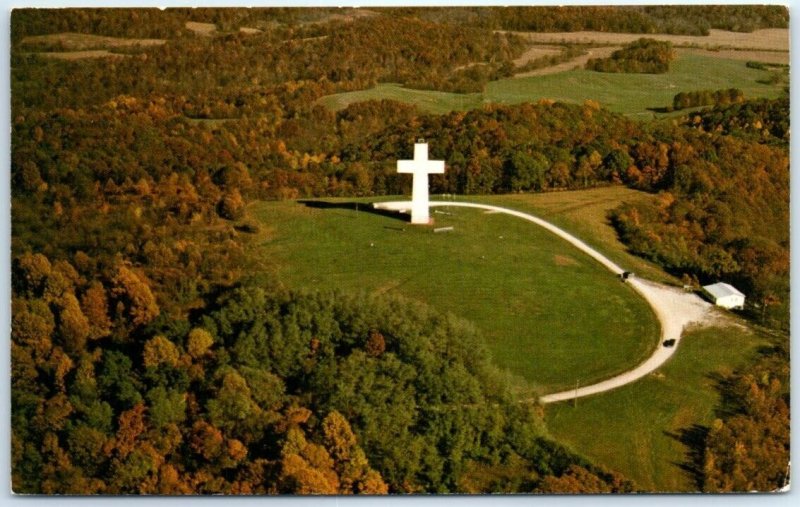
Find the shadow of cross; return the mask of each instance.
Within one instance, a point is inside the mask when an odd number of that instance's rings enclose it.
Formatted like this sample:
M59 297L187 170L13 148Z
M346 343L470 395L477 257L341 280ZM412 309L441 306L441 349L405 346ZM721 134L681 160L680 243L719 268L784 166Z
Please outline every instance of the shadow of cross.
M415 143L414 148L414 160L398 160L397 165L398 173L411 173L413 176L412 188L411 219L411 224L426 224L430 223L429 211L429 197L428 174L444 174L444 161L438 160L428 160L428 147L427 143Z

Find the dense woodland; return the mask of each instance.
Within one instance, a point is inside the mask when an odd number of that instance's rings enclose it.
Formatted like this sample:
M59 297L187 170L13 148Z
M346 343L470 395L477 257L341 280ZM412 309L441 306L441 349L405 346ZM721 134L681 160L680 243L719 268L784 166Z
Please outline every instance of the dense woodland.
M707 35L710 29L719 29L743 32L750 32L756 29L788 26L788 12L779 6L689 5L675 6L577 6L543 7L475 8L430 8L401 10L429 19L445 23L457 23L496 29L543 32L557 32L592 31L637 33L661 33L699 35Z
M442 9L407 10L405 20L387 16L325 22L327 10L16 10L12 17L12 483L17 493L187 493L620 492L636 490L633 483L576 455L548 437L538 410L513 399L470 325L406 300L398 317L393 299L355 294L297 293L277 280L254 288L242 269L249 232L264 225L250 221L246 205L253 200L330 196L366 196L408 193L410 182L395 176L395 160L410 157L414 139L431 142L431 157L447 159L448 173L431 179L432 192L467 194L547 191L619 184L661 194L656 206L625 206L614 213L615 224L630 248L678 274L704 281L722 276L739 284L758 305L747 309L751 318L776 328L788 327L788 99L744 102L695 113L680 121L648 125L606 111L597 104L569 105L546 101L432 116L391 100L358 103L336 113L314 103L325 94L391 81L438 89L471 90L505 72L525 46L517 36L491 35L479 19L463 30L453 20L483 11L459 9L445 22ZM126 57L71 61L50 60L34 53L51 47L25 43L26 36L67 31L122 37L169 38L165 45L125 49ZM734 408L708 435L707 488L738 489L722 450L744 423L761 427L775 422L756 405ZM788 399L779 359L730 381L748 384L751 375L770 400L768 410L781 418ZM184 29L185 20L215 22L221 34L203 38ZM757 26L783 26L786 10L763 7ZM734 22L739 8L732 6L708 17ZM650 21L662 12L645 7L634 10ZM261 34L235 34L241 25L261 28ZM776 484L781 475L770 472L762 484ZM516 19L536 18L534 10L521 10ZM488 10L499 21L507 12Z
M440 24L454 24L481 28L544 32L568 32L585 30L633 33L659 33L707 35L709 28L745 32L766 28L787 28L789 19L788 10L779 5L685 5L663 6L614 6L517 7L371 8L367 10L395 17L406 15ZM12 41L17 42L24 36L64 32L83 32L122 37L170 38L191 36L183 24L188 21L215 23L221 31L235 31L241 26L268 29L280 24L296 27L305 26L317 29L332 16L348 14L349 9L325 8L306 9L286 8L220 8L123 9L105 9L17 10L11 32Z
M698 484L703 491L715 493L741 491L770 490L786 486L790 483L789 457L790 424L789 401L789 352L787 343L764 351L755 364L749 366L723 379L721 386L723 403L711 428L700 428L701 441L697 473Z

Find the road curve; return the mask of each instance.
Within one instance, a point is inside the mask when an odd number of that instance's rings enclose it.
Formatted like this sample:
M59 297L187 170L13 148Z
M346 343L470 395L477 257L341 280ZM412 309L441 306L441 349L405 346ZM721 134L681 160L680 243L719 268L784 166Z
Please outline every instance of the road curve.
M650 357L633 369L598 383L561 392L553 393L540 397L539 401L544 404L574 399L604 392L629 384L649 374L665 363L675 352L679 344L682 332L686 325L703 320L712 306L695 295L671 287L640 279L629 279L629 283L648 303L654 311L661 325L660 343L669 339L674 339L676 344L672 347L658 346ZM465 207L482 209L514 216L538 225L555 234L596 260L617 276L625 271L615 263L573 235L546 221L533 215L497 206L466 202L432 201L428 204L432 207ZM394 210L410 209L410 202L386 202L373 204L376 208Z

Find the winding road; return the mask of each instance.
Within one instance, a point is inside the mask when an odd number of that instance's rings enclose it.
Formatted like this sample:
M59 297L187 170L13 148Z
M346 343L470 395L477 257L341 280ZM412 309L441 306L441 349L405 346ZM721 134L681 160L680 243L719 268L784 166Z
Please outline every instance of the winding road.
M694 294L685 292L679 289L636 278L629 278L628 283L647 301L654 311L661 325L660 343L666 340L675 339L674 347L658 346L650 357L633 369L598 383L566 391L548 394L538 398L544 404L575 399L608 391L633 382L653 372L666 362L678 348L683 330L689 324L702 322L710 317L712 305ZM504 213L531 222L544 228L568 242L600 263L616 275L621 275L625 270L599 252L568 232L544 220L533 215L497 206L466 202L430 201L430 207L463 207L483 209L496 213ZM402 211L410 209L411 202L406 201L375 203L374 207L380 209Z

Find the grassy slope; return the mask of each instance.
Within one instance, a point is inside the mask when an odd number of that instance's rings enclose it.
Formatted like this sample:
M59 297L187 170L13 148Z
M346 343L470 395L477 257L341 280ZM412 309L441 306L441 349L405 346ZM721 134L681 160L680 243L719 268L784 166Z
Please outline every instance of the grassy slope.
M469 319L483 332L497 364L526 379L528 385L546 392L573 386L577 375L584 384L627 369L648 355L657 340L657 326L649 307L632 291L594 261L556 237L531 224L504 215L486 214L476 210L453 209L451 215L436 214L437 226L454 225L452 233L434 234L429 227L412 227L396 219L341 208L313 209L297 203L258 203L249 211L261 223L270 224L252 243L251 257L262 265L253 269L274 272L280 280L292 286L325 287L373 291L394 291L426 302L437 308Z
M689 448L680 442L679 435L694 424L707 425L713 421L718 397L715 385L718 375L729 373L754 355L758 346L767 343L764 338L742 328L727 327L723 329L712 328L688 332L675 356L662 368L647 378L608 393L578 400L576 408L569 402L546 407L546 419L549 430L558 440L595 462L616 470L636 481L640 488L651 491L694 491L698 488L680 465L687 463Z
M687 447L673 436L695 424L705 425L711 423L718 395L714 387L714 374L727 373L753 356L757 347L766 342L764 338L743 329L726 328L693 331L687 334L676 354L667 365L648 378L612 392L580 400L576 409L569 403L547 406L546 413L548 429L558 439L597 463L616 470L635 480L641 488L654 491L691 491L696 489L689 475L677 465L686 462ZM493 202L536 214L571 231L621 265L651 279L668 283L677 281L652 264L628 253L607 221L607 212L623 201L635 202L653 199L652 195L622 187L609 187L582 191L480 197L481 201Z
M456 110L469 110L481 107L484 100L483 94L478 93L468 94L461 94L435 91L408 89L397 83L380 83L374 88L325 96L319 99L320 103L333 110L343 109L353 103L371 100L387 99L416 105L421 111L434 114L442 114Z
M488 84L486 94L494 101L512 103L543 98L569 102L581 102L585 99L596 100L609 110L629 115L649 115L647 108L671 105L674 95L682 91L735 88L742 89L746 97L776 97L780 88L756 82L768 75L765 71L747 68L745 62L679 52L679 56L671 65L670 72L663 74L627 74L601 73L584 70L575 70L564 73L528 78L502 80Z
M507 206L536 215L568 230L607 256L623 268L655 281L671 284L679 284L678 280L666 273L658 266L628 252L627 248L619 239L608 218L608 212L624 202L636 203L654 200L654 195L620 186L612 186L578 191L529 194L513 194L501 196L480 196L479 201Z
M417 105L422 111L439 114L448 111L475 108L486 102L517 103L545 98L581 104L586 99L596 100L609 110L645 119L656 115L647 109L671 105L674 95L682 91L741 88L747 98L766 97L774 98L780 94L781 87L756 82L767 77L769 72L747 68L745 61L710 57L680 51L667 74L617 74L593 72L580 69L549 75L505 79L489 83L484 94L457 94L405 89L398 85L382 84L373 89L333 95L319 99L322 104L337 110L355 102L373 99L388 98Z
M455 225L457 234L434 235L393 220L343 209L314 210L294 203L257 203L250 212L266 225L252 244L253 259L260 263L259 269L274 272L291 283L306 280L302 285L338 286L374 290L397 290L466 316L482 328L496 328L498 334L519 329L538 330L554 324L564 333L564 324L607 327L607 313L586 316L597 308L585 308L557 323L530 320L532 305L522 315L516 310L530 303L530 287L540 291L560 289L540 273L516 282L497 275L505 264L513 264L524 255L528 274L535 268L555 273L556 279L579 275L576 266L565 266L563 256L586 264L586 259L571 248L552 253L552 238L525 223L501 216L460 213L456 215L435 215L439 225ZM675 437L681 430L713 420L717 394L714 388L714 374L725 373L750 358L765 339L742 329L725 328L689 332L677 353L666 366L648 378L612 392L580 400L576 409L569 403L546 407L547 427L555 437L596 462L634 479L641 488L656 491L694 491L695 485L679 465L685 462L688 448ZM650 278L663 281L673 280L658 268L627 253L606 220L606 212L623 201L651 200L651 195L621 187L610 187L583 191L474 197L474 200L531 212L569 229L620 264ZM585 365L569 364L555 356L561 352L548 347L548 359L522 355L513 336L507 341L500 336L489 344L496 361L527 377L537 379L548 376L570 384ZM467 223L491 225L497 219L509 219L502 234L482 228L475 230L469 241L459 241L463 249L452 256L452 241L466 232ZM402 245L410 238L418 248L410 253L427 265L422 275L411 276L406 260L409 247ZM518 297L505 297L499 303L490 297L497 289L520 292ZM509 250L510 239L522 233L525 248ZM471 291L481 296L463 306L460 296ZM499 286L480 290L479 283L488 279ZM558 305L569 300L562 296L544 303ZM527 347L537 345L526 332ZM508 256L511 262L498 262L498 255ZM445 283L436 282L443 273ZM320 220L323 213L334 216ZM573 318L589 319L576 323Z

